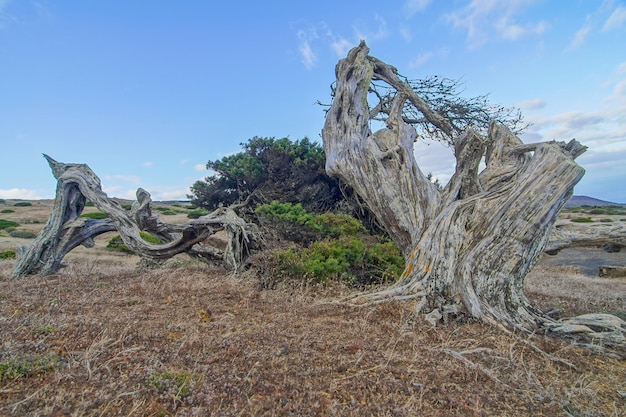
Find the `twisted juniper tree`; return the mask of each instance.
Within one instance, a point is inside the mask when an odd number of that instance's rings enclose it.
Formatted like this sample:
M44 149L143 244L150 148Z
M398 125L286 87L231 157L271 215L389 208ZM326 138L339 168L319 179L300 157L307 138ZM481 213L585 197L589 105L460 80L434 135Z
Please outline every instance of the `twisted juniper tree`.
M456 101L454 94L434 95L399 75L395 68L371 56L364 41L336 65L336 84L322 133L328 174L346 183L375 216L404 254L406 268L400 279L388 289L359 296L358 302L381 302L391 299L414 300L417 311L430 312L428 316L432 321L461 314L531 332L542 326L556 332L586 332L613 340L623 340L624 322L613 316L594 315L567 322L556 322L531 305L523 291L524 278L544 249L559 211L572 194L574 185L582 178L584 171L574 160L587 149L576 141L525 144L506 126L520 126L521 119L503 109L480 111L481 103ZM440 189L421 171L414 157L414 142L421 136L431 136L452 144L457 168L448 184ZM370 127L373 119L384 120L386 127L375 132Z

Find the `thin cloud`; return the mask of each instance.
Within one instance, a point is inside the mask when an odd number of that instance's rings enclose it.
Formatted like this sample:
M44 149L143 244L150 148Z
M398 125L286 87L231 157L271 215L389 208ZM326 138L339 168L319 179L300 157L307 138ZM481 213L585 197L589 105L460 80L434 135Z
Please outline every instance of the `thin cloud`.
M583 45L591 32L591 25L586 24L578 30L574 36L572 40L566 49L568 51L576 49Z
M143 163L142 166L145 167L149 167L153 166L153 162L149 161L147 161Z
M312 69L315 65L317 58L310 45L308 41L304 41L299 45L299 50L301 57L302 62L307 69Z
M305 68L310 69L314 67L317 60L317 57L312 48L311 43L313 41L319 39L318 30L316 26L310 25L305 29L298 30L297 34L299 41L298 52L301 58L301 61L305 67Z
M194 167L194 171L198 172L202 172L207 170L206 164L196 164Z
M348 51L355 45L346 39L344 38L339 38L338 40L334 40L331 44L331 47L336 54L340 57L344 57L346 56Z
M106 180L111 181L117 181L128 182L136 184L140 184L142 179L138 176L116 174L114 175L108 175L104 177Z
M407 0L403 6L403 10L408 17L413 15L426 9L430 4L433 0Z
M466 42L470 48L478 48L492 38L511 41L515 41L530 35L541 35L549 28L549 24L545 21L522 23L517 23L515 17L525 7L531 5L532 1L523 0L502 2L493 0L473 0L469 5L446 15L445 18L453 27L467 32Z
M35 200L42 199L46 198L39 192L35 190L20 188L13 188L11 189L0 189L0 198L7 199L16 199Z
M503 16L495 25L495 29L502 39L512 41L518 40L528 35L541 35L549 28L549 24L545 21L541 21L535 24L530 24L523 26L516 23L507 16Z
M377 22L377 27L374 31L370 31L367 27L362 31L358 24L353 25L353 29L357 39L361 40L365 40L369 43L370 41L379 40L386 38L389 34L386 22L380 15L376 14L373 19ZM363 22L359 24L364 25Z
M545 101L541 99L530 99L532 100L528 100L520 102L515 106L523 110L535 110L544 108L546 105Z
M612 102L619 101L623 100L626 101L626 79L625 79L616 83L613 89L612 94L605 99L606 102Z
M626 7L618 6L609 17L604 24L602 30L605 31L620 29L626 25Z
M412 68L417 68L422 66L428 62L434 57L434 53L429 51L424 53L420 54L412 60L409 63L409 67Z

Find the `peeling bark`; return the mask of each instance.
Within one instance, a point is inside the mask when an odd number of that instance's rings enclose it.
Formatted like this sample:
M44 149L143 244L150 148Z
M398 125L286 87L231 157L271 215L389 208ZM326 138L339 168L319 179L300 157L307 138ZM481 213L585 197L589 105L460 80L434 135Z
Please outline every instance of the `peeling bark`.
M64 256L79 245L93 246L93 238L103 233L117 230L126 246L136 254L154 261L167 259L182 252L206 260L217 260L234 270L242 269L249 257L253 234L249 225L228 208L220 209L200 218L181 225L173 225L160 222L156 216L152 216L150 208L150 193L140 188L137 192L137 201L133 204L130 214L102 191L99 177L85 164L67 164L58 162L44 154L58 183L53 211L45 226L30 246L18 247L18 258L12 273L13 278L34 274L52 274L59 270ZM229 233L229 243L225 251L200 243L222 229ZM91 201L101 211L107 214L108 218L100 220L88 219L79 217L84 209L86 201ZM147 242L140 237L140 231L147 231L159 237L166 243L155 245Z
M406 268L400 280L387 289L359 296L355 301L362 303L415 299L417 311L430 311L429 318L434 322L462 313L489 322L504 323L507 327L533 331L541 327L564 333L565 329L554 326L554 321L532 306L523 292L524 278L545 248L558 213L572 194L574 185L582 178L584 171L574 160L587 149L576 141L525 144L503 125L492 122L485 138L471 128L459 134L401 79L394 68L369 55L369 49L363 42L337 64L335 95L322 132L327 161L327 172L349 185L374 214L405 256ZM403 121L402 113L405 100L410 100L430 123L450 135L454 135L456 170L448 185L441 191L421 172L413 156L414 128ZM375 132L370 131L370 107L367 100L369 86L373 79L386 81L397 91L385 128ZM616 331L612 340L622 339L625 326ZM486 168L479 173L480 161L485 158Z

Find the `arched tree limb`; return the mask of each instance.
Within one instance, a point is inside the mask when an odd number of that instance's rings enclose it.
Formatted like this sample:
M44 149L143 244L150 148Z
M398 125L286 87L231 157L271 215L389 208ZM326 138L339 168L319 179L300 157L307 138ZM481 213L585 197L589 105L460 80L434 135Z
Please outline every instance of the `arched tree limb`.
M523 291L524 278L545 249L559 212L572 195L574 185L582 178L584 171L574 160L587 149L576 141L525 144L504 125L491 121L486 137L470 128L459 133L411 89L409 84L397 76L395 68L369 56L369 49L363 42L337 64L334 100L328 112L322 134L327 158L326 171L352 187L404 254L406 268L400 280L387 289L357 296L355 303L378 303L387 300L418 300L416 310L430 311L426 318L433 322L463 314L491 323L500 323L510 328L531 332L541 329L557 334L583 334L584 327L565 327L563 322L556 322L531 305ZM442 130L444 135L454 135L456 170L448 185L440 192L420 170L413 155L413 143L416 138L416 131L402 116L405 100L410 101L431 124ZM383 80L397 91L388 109L387 127L372 134L369 124L372 116L367 98L372 80ZM598 339L601 332L612 343L623 343L626 323L618 319L596 316L586 335ZM480 162L484 157L486 168L479 173Z
M63 257L77 245L93 246L93 238L103 233L117 230L126 246L132 251L145 258L156 260L168 259L177 254L186 253L204 259L214 259L221 256L223 263L231 269L238 270L243 267L250 253L250 246L254 233L249 225L228 208L219 209L208 215L181 225L172 225L160 222L151 212L149 207L151 200L148 192L140 188L130 214L102 191L99 177L85 164L67 164L58 162L44 154L58 183L54 208L47 223L31 245L18 248L18 258L12 273L13 278L33 274L52 274L60 268ZM226 251L204 245L197 245L220 230L226 230L230 238ZM91 201L100 210L108 215L107 219L96 220L79 217L85 206L86 201ZM141 238L140 231L147 231L161 238L166 243L155 245L147 242Z

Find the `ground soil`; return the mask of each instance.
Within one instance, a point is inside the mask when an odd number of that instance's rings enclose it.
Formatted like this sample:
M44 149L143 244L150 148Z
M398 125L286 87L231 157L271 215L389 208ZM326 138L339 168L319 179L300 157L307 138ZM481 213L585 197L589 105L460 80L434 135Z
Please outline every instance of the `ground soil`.
M137 270L137 257L105 250L105 240L99 240L95 248L78 248L66 257L67 266L55 275L9 279L14 260L0 260L0 415L33 416L436 416L626 416L626 364L623 351L603 351L577 346L572 342L542 335L508 334L484 323L452 322L433 327L413 312L414 305L405 301L360 308L339 301L356 290L339 285L313 286L302 283L282 283L268 290L262 272L254 268L238 276L179 256L157 270ZM601 311L623 315L626 310L626 280L595 278L571 267L540 265L526 279L526 293L541 309L561 308L564 315ZM36 230L44 221L21 207L10 215L32 220L29 227ZM14 238L0 236L0 252L16 245Z

